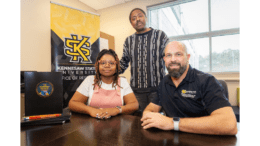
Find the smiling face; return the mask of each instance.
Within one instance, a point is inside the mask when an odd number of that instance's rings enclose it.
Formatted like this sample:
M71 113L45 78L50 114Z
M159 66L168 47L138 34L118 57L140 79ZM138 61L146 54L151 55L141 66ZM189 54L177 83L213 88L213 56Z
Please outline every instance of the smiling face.
M99 61L99 71L101 75L101 76L105 76L108 77L113 76L116 72L116 62L115 58L111 55L110 54L106 54L102 56Z
M187 69L187 65L188 67L189 63L190 54L187 54L186 50L181 43L177 42L172 42L168 44L165 49L165 54L164 59L166 67L170 75L174 78L179 78Z
M134 10L131 14L131 17L130 18L131 24L136 31L140 33L141 32L145 31L146 29L146 19L145 15L142 11L137 9L138 10Z

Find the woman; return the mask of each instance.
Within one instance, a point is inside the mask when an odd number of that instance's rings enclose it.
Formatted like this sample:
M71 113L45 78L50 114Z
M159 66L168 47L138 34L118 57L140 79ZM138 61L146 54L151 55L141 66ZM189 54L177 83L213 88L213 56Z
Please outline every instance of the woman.
M114 51L110 49L108 50L104 49L98 54L95 65L96 75L89 76L83 81L74 94L69 103L69 107L71 111L78 112L88 114L93 117L104 119L110 118L111 116L115 116L121 113L124 114L130 114L137 110L139 106L138 102L130 86L125 78L119 77L119 61L118 57Z

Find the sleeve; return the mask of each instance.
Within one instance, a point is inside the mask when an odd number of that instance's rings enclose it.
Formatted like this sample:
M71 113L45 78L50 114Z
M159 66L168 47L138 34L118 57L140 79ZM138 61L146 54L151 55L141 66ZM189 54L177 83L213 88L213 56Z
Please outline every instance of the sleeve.
M203 90L204 88L203 95L203 99L205 106L206 109L209 114L211 114L213 111L223 107L230 106L232 106L231 105L228 100L224 93L224 89L221 85L215 78L214 76L210 76L205 82L205 83L202 88Z
M164 52L165 48L169 42L169 38L168 37L164 31L162 31L162 33L160 41L161 45L160 49L160 53L161 57L160 55L161 59L164 55Z
M93 86L92 85L94 82L94 76L89 76L86 78L85 79L80 85L77 89L77 91L86 96L89 97L89 88Z
M160 39L160 43L161 45L159 49L160 49L159 59L160 67L160 73L163 75L167 74L165 72L166 68L165 67L165 63L163 59L164 55L164 52L165 48L169 42L169 39L165 33L165 32L162 31L162 33Z
M120 80L121 78L121 87L124 89L120 89L124 91L123 92L122 91L123 95L124 96L130 93L133 93L132 89L126 79L121 77Z
M120 67L121 69L119 73L121 74L125 72L124 71L128 68L130 60L130 55L129 48L130 44L128 43L131 43L126 40L130 40L129 36L125 41L125 42L123 46L123 52L122 57L120 61Z

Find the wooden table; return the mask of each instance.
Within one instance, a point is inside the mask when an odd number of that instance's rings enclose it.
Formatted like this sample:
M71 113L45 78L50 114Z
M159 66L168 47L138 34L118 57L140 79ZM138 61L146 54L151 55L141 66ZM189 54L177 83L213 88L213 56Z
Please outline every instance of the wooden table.
M86 115L76 113L72 113L71 120L63 124L56 125L52 125L32 126L21 127L21 145L38 146L62 146L97 145L104 145L108 146L113 145L119 145L142 146L146 145L151 146L173 145L210 146L232 146L239 145L240 130L236 136L220 136L204 135L187 133L183 132L169 131L165 131L158 129L154 128L146 130L143 130L141 124L140 117L129 115L121 115L111 118L107 120L99 120Z

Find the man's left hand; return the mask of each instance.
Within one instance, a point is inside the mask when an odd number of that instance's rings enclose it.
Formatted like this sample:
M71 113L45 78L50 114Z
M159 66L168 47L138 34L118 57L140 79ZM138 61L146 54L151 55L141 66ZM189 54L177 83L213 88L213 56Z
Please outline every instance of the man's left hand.
M160 114L160 113L149 112L145 114L144 114L142 118L141 118L143 129L147 129L153 127L158 128L164 130L172 130L174 129L173 120L172 118L168 117L165 116Z

